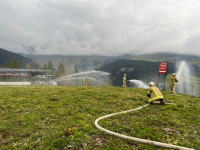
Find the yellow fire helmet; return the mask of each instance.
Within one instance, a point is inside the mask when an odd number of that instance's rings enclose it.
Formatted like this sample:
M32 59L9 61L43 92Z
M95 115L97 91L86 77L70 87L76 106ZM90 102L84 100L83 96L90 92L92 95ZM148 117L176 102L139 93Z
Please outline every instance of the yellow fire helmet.
M150 82L149 85L154 86L156 84L154 82Z
M174 72L173 75L176 75Z

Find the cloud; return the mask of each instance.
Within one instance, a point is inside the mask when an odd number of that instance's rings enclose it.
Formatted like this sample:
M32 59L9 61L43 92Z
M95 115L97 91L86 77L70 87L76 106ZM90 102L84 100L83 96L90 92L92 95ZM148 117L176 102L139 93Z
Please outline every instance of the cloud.
M79 54L87 55L91 54L110 55L120 55L126 53L138 54L158 52L174 52L179 53L200 55L199 49L200 45L198 41L200 34L200 6L200 1L196 0L170 0L166 1L154 0L145 1L145 0L86 0L30 0L0 0L0 43L1 47L9 50L15 52L42 54L55 54L74 55Z

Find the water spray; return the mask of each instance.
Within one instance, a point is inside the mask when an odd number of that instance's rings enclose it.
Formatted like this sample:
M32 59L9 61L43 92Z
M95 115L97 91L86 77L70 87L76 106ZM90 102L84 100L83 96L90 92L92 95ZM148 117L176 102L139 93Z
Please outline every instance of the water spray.
M145 83L140 80L136 80L132 79L133 80L129 80L131 84L135 84L138 88L141 88L148 89L149 86L145 84Z
M182 73L183 70L185 65L187 64L185 63L187 62L183 61L181 62L181 66L179 70L178 71L176 76L178 77L176 78L179 78L181 73Z
M86 77L92 81L96 84L98 84L98 86L108 86L109 84L104 82L103 79L104 79L110 75L110 73L99 71L89 71L85 72L77 73L69 75L59 78L55 79L51 81L50 82L50 83L62 81L72 81L75 83L71 83L69 84L78 85L82 85L81 79L82 80L84 80L85 76ZM91 85L90 82L89 84ZM93 77L90 77L91 76Z
M185 63L187 62L183 61L182 62L181 61L178 69L177 67L178 72L177 70L176 77L177 77L179 81L177 85L177 91L180 93L186 94L190 94L193 93L194 89L193 91L192 87L190 87L191 83L190 82L190 76L189 78L190 71L189 66Z

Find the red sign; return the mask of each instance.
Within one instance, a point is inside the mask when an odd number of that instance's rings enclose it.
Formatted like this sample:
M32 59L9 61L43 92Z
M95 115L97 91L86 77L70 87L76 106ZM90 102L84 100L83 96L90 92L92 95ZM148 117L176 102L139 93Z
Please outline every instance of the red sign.
M160 63L159 73L167 73L167 70L168 62L163 62L165 63Z
M29 74L25 73L0 73L0 76L31 76Z

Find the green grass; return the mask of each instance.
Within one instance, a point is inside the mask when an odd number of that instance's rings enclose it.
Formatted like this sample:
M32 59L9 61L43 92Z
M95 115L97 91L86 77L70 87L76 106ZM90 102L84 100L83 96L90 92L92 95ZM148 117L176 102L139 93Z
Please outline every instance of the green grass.
M0 96L0 149L54 149L72 149L80 147L85 142L87 145L86 149L121 149L156 150L154 149L163 150L166 148L163 148L121 139L103 132L99 130L95 127L94 122L98 117L112 113L136 108L145 104L146 94L146 90L142 89L130 88L125 89L120 87L69 87L47 86L41 87L33 86L27 87L1 87ZM200 107L200 99L193 96L185 95L167 95L169 92L162 91L166 101L174 103L177 105L169 105L163 106L155 105L151 105L140 110L111 117L100 121L99 124L107 129L123 134L136 137L184 146L196 149L200 148ZM166 127L178 131L173 133L164 131ZM184 107L184 105L189 105L195 107Z

